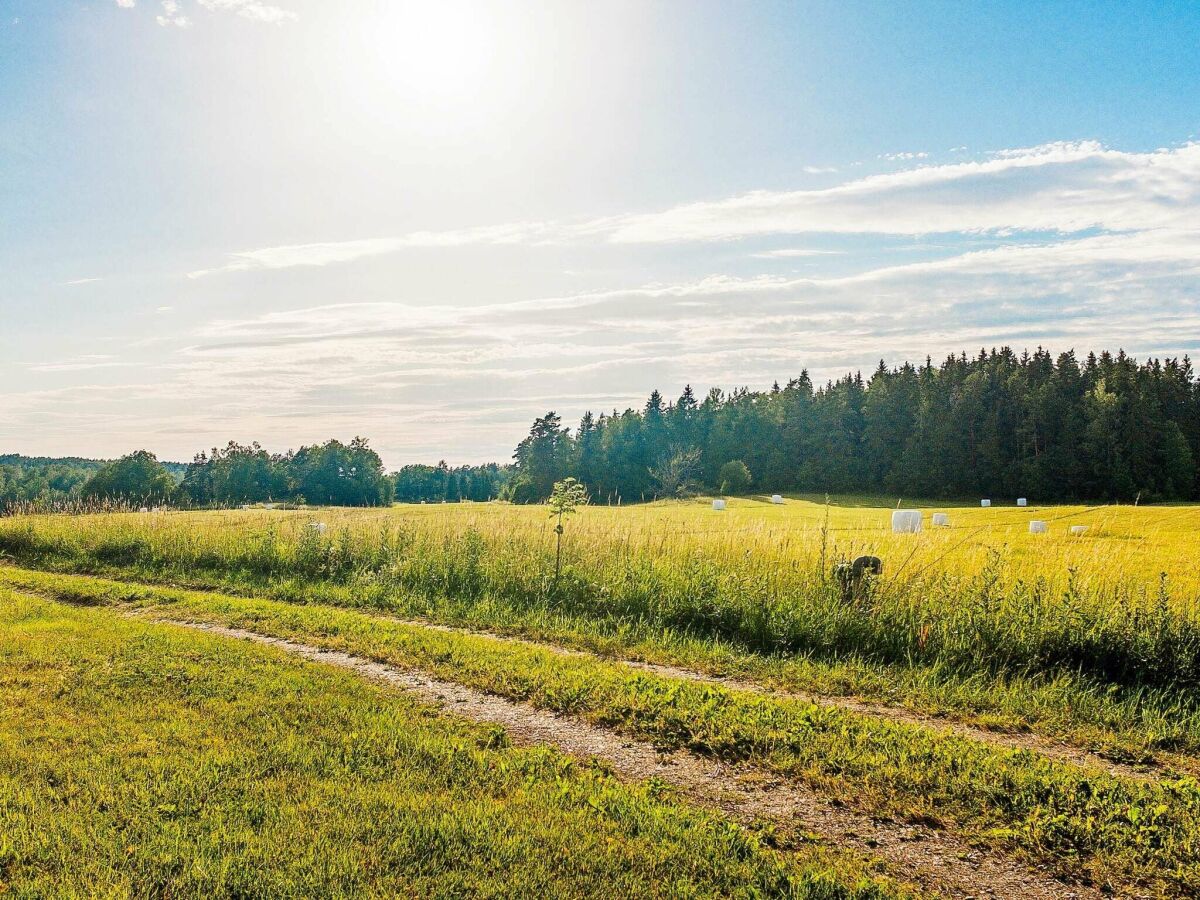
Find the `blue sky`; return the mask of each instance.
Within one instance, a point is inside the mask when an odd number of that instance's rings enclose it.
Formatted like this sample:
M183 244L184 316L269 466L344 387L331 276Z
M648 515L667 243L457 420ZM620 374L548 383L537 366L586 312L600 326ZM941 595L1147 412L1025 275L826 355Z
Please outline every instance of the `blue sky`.
M143 446L175 460L231 438L281 449L334 436L369 435L388 463L505 459L534 416L552 407L566 416L640 403L653 387L675 396L684 384L764 387L808 368L818 377L983 346L1126 349L1140 356L1196 354L1200 338L1200 4L1058 3L407 2L374 0L0 0L0 451L111 456Z

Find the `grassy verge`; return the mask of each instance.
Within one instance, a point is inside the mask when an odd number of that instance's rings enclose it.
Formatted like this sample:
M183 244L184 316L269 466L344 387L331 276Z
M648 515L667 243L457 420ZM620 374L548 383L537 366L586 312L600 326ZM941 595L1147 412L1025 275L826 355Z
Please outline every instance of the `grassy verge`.
M1057 671L1041 674L967 672L943 662L882 663L854 653L828 653L815 646L805 653L761 653L731 640L661 626L658 622L610 613L586 615L557 603L517 604L501 597L401 590L367 577L346 583L290 577L264 578L243 571L181 572L172 566L116 565L43 557L33 561L52 568L266 597L297 603L317 603L368 609L553 642L610 656L685 666L716 675L735 675L787 690L854 696L906 706L926 714L943 715L992 729L1037 732L1086 747L1122 761L1146 761L1158 750L1200 756L1200 694L1188 691L1114 685L1077 673ZM0 579L17 584L34 576L0 567Z
M1166 896L1200 889L1200 788L1191 778L1153 783L1135 782L1089 771L1022 751L1005 751L962 738L803 703L659 677L587 658L567 657L524 646L416 627L345 609L126 584L70 576L33 574L28 582L53 595L79 602L130 602L191 620L210 621L304 641L423 670L498 694L629 731L668 747L683 747L734 761L749 761L809 783L871 812L913 819L950 821L975 841L1013 851L1066 874L1085 875L1098 883L1141 884Z
M824 898L883 898L903 895L843 855L809 846L782 853L719 817L679 805L654 785L630 786L548 750L507 748L502 733L439 716L407 699L346 674L297 662L279 652L0 591L0 895L19 897L234 897L247 898L405 896L782 896Z

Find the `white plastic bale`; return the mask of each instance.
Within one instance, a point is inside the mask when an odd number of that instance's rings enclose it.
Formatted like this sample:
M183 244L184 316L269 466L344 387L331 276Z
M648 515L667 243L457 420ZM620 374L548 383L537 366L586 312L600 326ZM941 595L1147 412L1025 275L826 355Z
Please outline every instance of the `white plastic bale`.
M1046 521L1040 520L1032 520L1029 524L1029 532L1032 534L1044 534L1048 532L1048 525Z
M1027 498L1017 498L1017 507L1027 507Z
M1072 525L1070 528L1070 534L1076 536L1085 534L1088 530L1089 526L1085 525Z
M726 510L726 501L722 499L715 499L712 503L712 509L716 511Z
M987 508L991 506L991 503L990 499L983 499L979 502L982 508Z
M938 527L949 527L950 523L950 518L948 513L934 513L932 516L932 525Z
M778 505L783 503L783 499L781 495L777 494L773 494L771 497L771 502Z
M920 510L894 510L892 514L891 525L893 533L917 533L921 532L922 514Z

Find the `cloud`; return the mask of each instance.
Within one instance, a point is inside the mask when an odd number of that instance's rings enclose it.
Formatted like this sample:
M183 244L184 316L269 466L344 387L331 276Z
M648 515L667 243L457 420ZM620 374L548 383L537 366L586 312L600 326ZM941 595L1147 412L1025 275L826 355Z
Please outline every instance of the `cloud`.
M280 24L298 18L297 12L257 0L195 0L197 5L210 12L231 12L243 18L267 24ZM182 0L160 0L161 11L155 18L159 26L185 28L193 25L193 20L185 11ZM117 7L131 9L136 7L137 0L115 0Z
M537 223L519 223L510 225L488 226L438 232L421 231L395 237L276 246L233 253L225 265L214 268L196 270L188 273L187 278L195 279L218 273L270 269L281 269L302 266L323 266L389 254L412 248L447 248L474 245L494 245L531 243L551 231L549 226Z
M277 24L296 19L297 15L295 12L255 0L196 0L200 5L209 11L231 11L242 17L255 21L271 24Z
M159 26L185 28L190 27L192 23L189 17L182 14L178 0L161 0L163 13L155 17Z
M840 255L843 251L802 248L780 248L755 253L751 255L756 258L770 259L781 258L796 258L815 257L833 255Z
M118 361L108 354L85 354L57 362L40 364L29 366L29 371L40 373L85 371L94 369L124 367L132 365L130 363Z
M1146 153L1130 153L1108 149L1095 142L1049 144L1027 149L1002 151L980 161L926 166L866 177L824 190L781 192L760 191L719 201L688 204L657 213L628 216L610 223L607 239L620 243L645 243L728 240L767 235L812 233L920 235L942 233L1078 232L1093 229L1119 231L1188 226L1200 216L1200 143Z
M266 247L231 254L227 264L190 273L193 278L218 272L328 265L412 249L498 244L649 244L750 240L794 234L878 235L1041 235L1044 240L1091 231L1164 235L1189 232L1200 219L1200 143L1142 153L1112 150L1096 142L1058 142L1030 148L999 151L979 160L923 166L864 177L821 190L758 191L717 201L692 203L660 211L573 222L527 222L367 239Z
M65 286L73 286L102 281L102 279L98 277L86 277L67 281L62 283Z

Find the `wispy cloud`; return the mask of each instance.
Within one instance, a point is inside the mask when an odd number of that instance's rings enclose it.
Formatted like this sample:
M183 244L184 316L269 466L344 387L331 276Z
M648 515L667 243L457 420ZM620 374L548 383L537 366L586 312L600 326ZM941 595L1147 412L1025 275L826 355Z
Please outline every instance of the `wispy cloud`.
M197 0L200 6L211 11L231 11L242 17L256 21L271 24L277 24L297 18L297 14L293 11L255 0Z
M69 372L82 371L95 369L125 367L132 364L120 361L107 354L85 354L79 356L55 362L37 364L28 367L30 371L38 373Z
M843 251L803 248L780 248L752 253L752 257L766 259L818 257L833 255L841 255Z
M279 24L299 18L295 11L258 0L193 0L199 7L210 12L229 12L253 21L269 24ZM164 27L189 28L194 21L185 8L184 0L160 0L159 5L161 11L155 17L158 24ZM132 9L136 7L138 0L115 0L117 7Z
M389 237L280 246L237 252L223 265L190 273L193 278L213 273L347 262L409 249L495 244L607 243L636 244L730 241L793 234L878 234L882 235L979 234L1014 234L1073 235L1090 230L1160 234L1191 230L1200 218L1200 142L1141 154L1113 150L1095 142L1076 142L1000 151L978 160L940 165L925 165L853 180L826 189L783 192L758 191L722 200L689 204L651 213L625 215L577 222L530 222L436 232L424 231Z
M189 278L194 279L217 273L286 268L301 266L323 266L389 254L412 248L446 248L473 245L492 245L534 243L542 236L548 237L552 229L551 225L536 223L519 223L508 225L476 227L438 232L422 231L394 237L277 246L233 253L225 264L215 268L196 270L188 273Z
M1004 151L976 161L919 167L868 177L823 190L783 192L756 192L720 201L690 204L657 213L629 216L613 223L607 235L611 241L630 243L726 240L776 234L822 233L911 235L964 232L1047 232L1074 233L1093 228L1118 231L1190 226L1200 215L1200 143L1146 153L1130 153L1108 149L1095 142L1050 144L1021 150Z
M72 286L98 282L102 280L100 277L87 277L83 278L75 279L61 283L65 286Z

